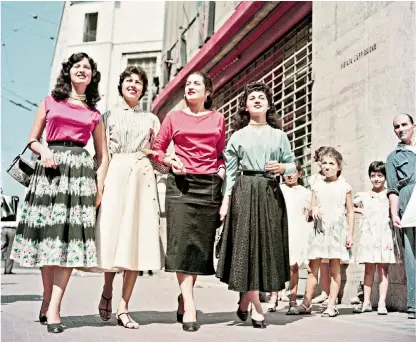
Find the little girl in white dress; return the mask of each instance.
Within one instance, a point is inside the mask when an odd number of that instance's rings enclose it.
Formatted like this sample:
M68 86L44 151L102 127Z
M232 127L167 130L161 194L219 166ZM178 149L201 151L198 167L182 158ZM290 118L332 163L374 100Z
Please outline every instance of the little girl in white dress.
M371 191L367 192L358 192L354 200L355 212L363 214L361 225L361 234L357 251L357 256L356 261L361 264L365 264L364 289L364 302L352 310L356 313L372 312L372 308L370 299L375 270L377 266L380 283L379 288L378 314L383 315L387 315L386 304L386 297L388 289L389 279L389 265L396 263L394 248L393 235L392 227L390 223L389 212L389 202L385 188L385 179L386 175L385 164L380 161L375 161L370 164L368 172L371 182L373 186Z
M285 199L288 220L289 242L290 278L290 307L296 306L296 299L298 287L299 271L299 267L307 267L308 263L307 253L308 247L308 239L305 237L310 235L312 228L312 223L307 223L307 218L310 206L312 196L312 192L300 184L301 182L300 177L302 176L301 165L297 163L295 172L291 174L285 175L283 177L285 183L280 186ZM272 292L267 311L272 312L276 311L277 302L278 296L278 292Z
M308 275L304 300L300 306L291 308L288 314L310 314L312 310L312 297L315 291L319 269L322 259L329 259L329 263L331 278L330 294L328 300L328 306L321 316L326 317L336 317L339 313L335 306L341 282L340 264L342 261L348 262L350 258L350 252L353 242L354 218L354 212L352 200L352 187L344 180L339 179L342 167L342 156L338 151L330 147L322 154L321 161L322 172L325 178L324 180L315 182L312 187L312 215L315 222L315 226L310 235L308 252L309 266L310 271Z

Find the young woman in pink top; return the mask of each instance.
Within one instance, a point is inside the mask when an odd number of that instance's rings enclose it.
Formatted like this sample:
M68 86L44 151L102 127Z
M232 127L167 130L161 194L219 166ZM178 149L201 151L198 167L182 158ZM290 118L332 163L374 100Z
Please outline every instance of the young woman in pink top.
M177 321L183 324L183 331L197 331L199 327L196 320L196 311L194 299L193 287L198 275L211 275L215 273L213 262L213 252L216 229L220 222L218 213L222 198L221 189L225 171L223 156L223 151L225 147L225 124L223 114L211 109L213 88L211 79L204 73L200 72L193 72L187 79L185 87L185 101L187 105L186 109L169 113L164 120L153 147L155 160L171 168L171 172L168 176L166 194L167 236L167 252L165 264L165 271L176 272L181 292L178 301ZM166 150L173 140L175 152L173 156L166 156Z
M61 322L60 312L61 302L73 268L78 267L93 267L97 265L97 259L94 232L96 217L96 208L100 203L108 160L104 128L100 113L94 107L99 100L98 87L100 74L94 61L85 53L77 53L70 56L67 62L63 63L59 78L51 96L47 96L41 103L36 113L28 141L33 152L40 155L26 195L13 247L12 258L19 262L21 266L41 268L43 284L43 300L39 316L40 324L47 324L48 332L55 333L63 332L65 328ZM93 159L84 147L92 135L94 140L95 150L99 167L95 173ZM45 129L47 147L38 141Z

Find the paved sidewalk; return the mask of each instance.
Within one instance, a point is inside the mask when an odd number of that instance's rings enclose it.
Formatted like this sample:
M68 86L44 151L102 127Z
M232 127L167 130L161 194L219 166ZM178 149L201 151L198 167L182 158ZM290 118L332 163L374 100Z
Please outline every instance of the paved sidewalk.
M364 341L389 341L400 342L415 341L415 320L408 320L406 313L391 313L387 316L378 316L376 312L353 316L351 307L339 306L341 315L335 318L321 318L319 312L323 310L321 306L315 306L312 316L285 316L287 303L280 303L278 312L266 315L267 329L261 330L251 328L249 320L245 323L240 323L235 314L238 296L235 292L230 291L213 277L207 277L197 282L196 293L198 312L198 319L202 326L198 333L184 333L180 324L176 323L176 302L178 288L174 275L161 272L152 277L147 276L139 277L130 306L131 316L141 324L140 329L135 331L116 326L115 316L108 322L101 321L97 308L103 282L101 275L83 273L84 276L72 276L62 306L63 323L68 327L63 334L54 335L46 333L46 327L39 324L37 319L42 299L40 295L42 291L40 272L32 269L15 268L16 275L2 275L1 296L1 341L136 341L197 341L206 342L233 341L305 341L309 342L330 340L339 342ZM121 276L116 276L113 300L113 310L120 298Z

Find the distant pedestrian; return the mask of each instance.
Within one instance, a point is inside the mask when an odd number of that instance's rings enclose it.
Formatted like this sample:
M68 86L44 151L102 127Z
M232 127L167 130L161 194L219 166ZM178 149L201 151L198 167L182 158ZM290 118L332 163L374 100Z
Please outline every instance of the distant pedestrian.
M312 214L315 224L310 236L308 253L309 265L305 295L301 305L291 310L290 314L310 314L312 310L312 299L317 282L318 272L322 259L328 259L331 276L331 283L327 309L322 313L322 317L336 317L339 313L335 306L341 284L340 261L348 262L350 258L350 252L353 242L354 220L354 212L352 198L352 188L346 181L339 179L342 168L342 156L336 149L328 148L321 156L322 173L326 177L322 180L315 182L312 186Z
M372 187L371 191L367 192L358 192L354 199L355 212L363 215L361 223L361 232L358 244L356 261L361 264L365 264L364 287L364 301L353 310L354 313L372 312L371 295L374 277L374 273L377 267L379 282L379 299L377 311L379 315L387 315L386 300L389 282L389 268L390 264L395 264L396 260L394 252L393 233L389 215L389 202L385 185L386 171L384 162L376 161L370 164L368 172Z
M14 261L10 257L12 249L13 241L16 234L16 229L18 224L19 214L19 197L15 196L8 196L1 194L1 208L2 212L1 221L1 253L4 258L5 262L5 267L4 274L15 274L12 272Z

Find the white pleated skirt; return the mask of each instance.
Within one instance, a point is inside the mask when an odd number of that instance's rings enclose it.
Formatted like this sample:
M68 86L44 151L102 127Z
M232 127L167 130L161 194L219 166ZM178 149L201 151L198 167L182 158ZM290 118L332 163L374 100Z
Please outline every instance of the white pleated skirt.
M160 215L155 174L148 158L141 153L132 154L117 154L112 157L106 178L103 196L97 219L96 230L97 259L98 267L92 271L97 271L146 270L161 270L161 243L159 231Z

